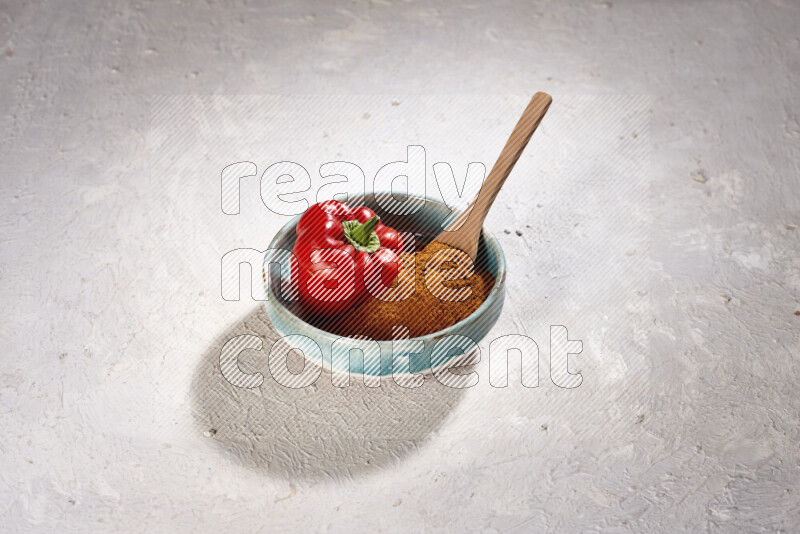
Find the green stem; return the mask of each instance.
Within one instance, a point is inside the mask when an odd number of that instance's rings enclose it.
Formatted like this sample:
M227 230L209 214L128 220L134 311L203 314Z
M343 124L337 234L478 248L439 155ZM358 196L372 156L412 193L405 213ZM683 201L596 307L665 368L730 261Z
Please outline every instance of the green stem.
M353 228L350 233L351 237L363 246L367 246L369 244L370 236L377 225L380 221L380 219L377 215L372 217L363 223Z

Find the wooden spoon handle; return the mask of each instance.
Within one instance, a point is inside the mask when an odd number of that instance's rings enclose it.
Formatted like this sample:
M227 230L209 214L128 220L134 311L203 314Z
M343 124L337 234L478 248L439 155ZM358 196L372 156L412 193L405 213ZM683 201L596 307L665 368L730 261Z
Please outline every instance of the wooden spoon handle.
M497 160L483 184L476 198L460 216L441 234L435 240L464 251L474 260L477 253L478 242L483 222L498 193L547 111L552 101L551 95L538 91L533 97L516 125Z

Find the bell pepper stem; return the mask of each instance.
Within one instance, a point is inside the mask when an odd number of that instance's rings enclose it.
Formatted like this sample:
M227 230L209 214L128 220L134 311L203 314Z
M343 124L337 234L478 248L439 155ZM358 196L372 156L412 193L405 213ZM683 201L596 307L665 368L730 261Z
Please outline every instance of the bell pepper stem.
M372 217L363 223L353 228L350 233L351 237L363 246L367 246L372 232L380 221L380 219L377 215Z

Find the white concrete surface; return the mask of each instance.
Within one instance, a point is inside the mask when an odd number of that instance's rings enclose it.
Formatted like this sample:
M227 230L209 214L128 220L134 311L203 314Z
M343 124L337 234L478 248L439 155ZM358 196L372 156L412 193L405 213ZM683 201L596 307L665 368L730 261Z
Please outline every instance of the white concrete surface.
M522 3L440 5L418 2L295 3L64 2L0 4L0 164L2 168L0 263L2 322L0 518L10 532L156 531L363 532L710 531L799 531L798 362L800 343L800 125L798 121L800 69L800 6L796 2ZM511 178L487 223L501 238L509 256L509 304L495 332L527 332L547 355L548 324L564 323L585 345L579 361L585 384L565 392L549 382L544 364L539 388L489 388L486 358L476 367L483 382L465 392L439 387L334 390L325 379L309 390L289 391L268 384L254 393L220 382L215 365L220 342L234 333L252 331L269 338L270 330L255 301L225 302L219 296L219 257L235 246L262 246L284 220L265 213L252 194L243 199L241 220L220 214L216 186L222 165L253 157L261 170L276 158L274 145L252 154L277 134L208 123L194 140L158 137L164 130L187 133L208 108L171 123L150 110L158 95L333 95L331 117L355 101L371 117L337 137L335 151L316 133L293 134L292 157L314 169L347 141L369 175L415 136L429 136L430 152L462 171L470 157L491 164L495 136L462 132L472 119L501 132L512 107L537 89L568 103L537 136L542 147L557 147L592 95L645 95L621 100L649 114L649 129L620 139L620 151L649 145L649 199L638 196L637 182L619 190L647 215L628 232L607 232L611 250L646 243L603 259L592 232L611 221L604 197L554 210L567 196L538 182L603 154L577 148L521 159L530 181ZM430 94L460 94L443 113L441 128L415 105ZM480 105L466 118L456 115L460 102L508 102L494 124ZM264 370L264 358L250 353L242 365ZM231 131L254 136L237 154L242 137L224 138ZM590 253L574 254L574 240L584 239ZM612 139L600 129L596 151ZM608 108L593 121L620 114Z

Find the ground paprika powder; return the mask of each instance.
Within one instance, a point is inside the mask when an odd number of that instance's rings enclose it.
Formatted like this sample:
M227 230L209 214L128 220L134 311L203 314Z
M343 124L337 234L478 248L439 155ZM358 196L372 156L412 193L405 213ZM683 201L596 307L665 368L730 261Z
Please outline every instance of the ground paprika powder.
M486 299L494 283L494 278L486 271L477 267L472 275L466 278L442 282L443 286L456 290L470 288L469 297L464 300L452 301L443 300L430 292L425 281L426 272L430 268L436 268L430 260L439 252L451 248L433 241L423 249L414 253L402 253L403 268L394 285L413 282L414 290L410 297L403 300L389 302L373 297L320 326L333 333L343 336L351 337L360 335L369 337L375 340L391 340L393 325L408 327L410 338L429 334L451 326L472 314Z

